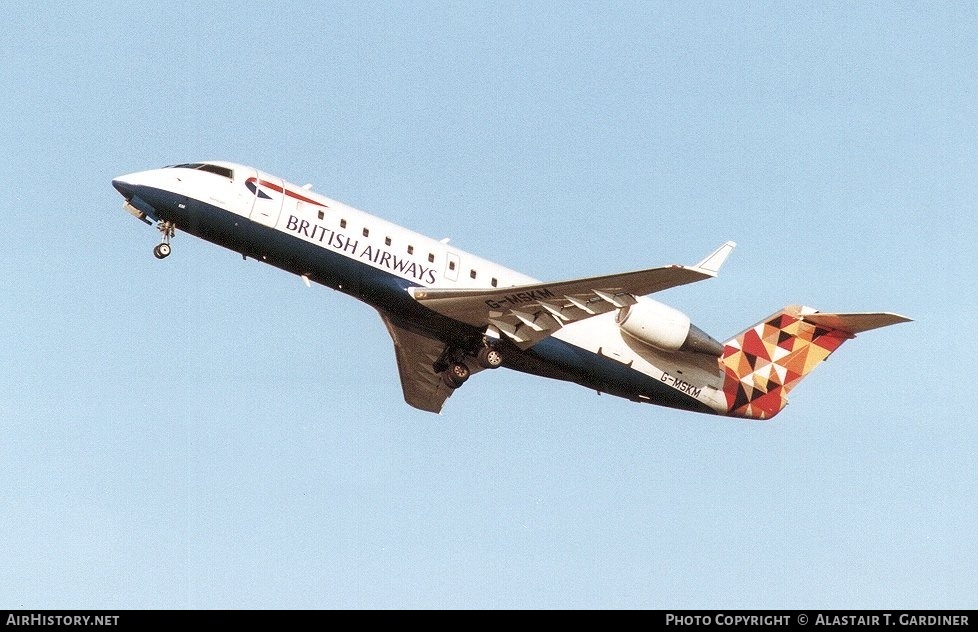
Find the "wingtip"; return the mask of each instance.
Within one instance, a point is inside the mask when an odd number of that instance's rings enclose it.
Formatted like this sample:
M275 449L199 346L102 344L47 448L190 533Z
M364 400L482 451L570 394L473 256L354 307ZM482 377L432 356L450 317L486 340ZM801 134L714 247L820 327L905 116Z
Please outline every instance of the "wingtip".
M695 265L693 267L711 275L715 276L731 253L736 246L734 241L728 240Z
M903 315L890 312L885 312L892 320L892 324L896 324L914 322L914 319Z

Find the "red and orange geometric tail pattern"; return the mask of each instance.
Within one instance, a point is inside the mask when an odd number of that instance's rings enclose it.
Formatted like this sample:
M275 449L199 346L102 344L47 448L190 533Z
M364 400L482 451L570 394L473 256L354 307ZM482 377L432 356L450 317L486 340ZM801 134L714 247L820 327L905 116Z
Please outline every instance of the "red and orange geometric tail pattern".
M785 407L789 391L846 340L854 336L850 333L818 326L804 321L802 315L816 313L815 309L790 305L726 343L720 362L724 375L724 390L728 407L728 415L764 420L772 418Z

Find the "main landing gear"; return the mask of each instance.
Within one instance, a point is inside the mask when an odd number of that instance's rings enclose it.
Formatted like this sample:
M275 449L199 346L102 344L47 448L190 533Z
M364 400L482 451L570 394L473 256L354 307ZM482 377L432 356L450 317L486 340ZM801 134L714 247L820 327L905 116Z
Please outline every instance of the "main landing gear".
M502 365L504 359L502 354L496 347L487 345L479 349L476 355L477 362L482 368L491 369L495 369Z
M447 386L453 389L460 387L470 377L471 373L467 365L462 362L453 363L442 372L442 379Z
M157 226L162 235L161 243L156 246L153 251L154 255L157 259L165 259L171 252L170 240L175 234L175 224L168 221L160 221Z
M501 351L485 338L475 349L465 350L450 347L446 349L441 358L433 367L436 372L441 374L444 384L450 388L455 389L464 384L471 375L471 371L466 363L466 358L473 357L480 368L487 369L494 369L503 365L504 357Z

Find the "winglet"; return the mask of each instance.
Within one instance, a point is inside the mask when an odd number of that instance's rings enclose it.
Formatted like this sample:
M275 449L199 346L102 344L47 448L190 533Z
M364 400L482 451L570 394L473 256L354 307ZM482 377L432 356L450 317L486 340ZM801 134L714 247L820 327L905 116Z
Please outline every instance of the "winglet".
M715 276L736 245L734 241L727 241L702 260L693 266L695 268L711 275Z

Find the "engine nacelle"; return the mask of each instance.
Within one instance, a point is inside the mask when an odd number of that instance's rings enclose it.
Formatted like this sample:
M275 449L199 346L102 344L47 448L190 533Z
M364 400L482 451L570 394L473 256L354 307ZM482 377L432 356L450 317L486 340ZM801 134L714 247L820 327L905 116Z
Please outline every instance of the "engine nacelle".
M676 309L652 300L646 300L622 309L617 316L617 323L622 331L641 342L662 351L671 353L681 351L707 354L719 357L723 352L723 345L692 324L689 317Z
M691 322L688 316L669 306L653 301L642 301L621 310L617 317L617 322L621 330L642 342L658 349L669 352L678 351L685 342L690 330Z

